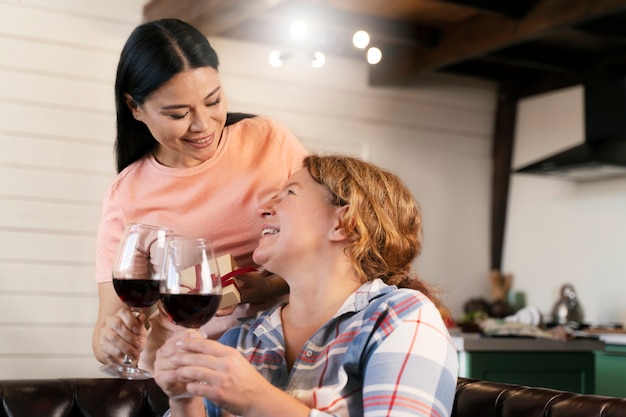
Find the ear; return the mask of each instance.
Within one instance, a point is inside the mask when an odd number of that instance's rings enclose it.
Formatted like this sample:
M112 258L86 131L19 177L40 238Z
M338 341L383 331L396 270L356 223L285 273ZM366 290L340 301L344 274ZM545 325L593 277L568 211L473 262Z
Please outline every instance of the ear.
M335 219L330 232L330 241L343 241L348 238L348 234L343 225L342 221L348 211L349 205L345 205L340 207L336 209L335 215Z
M130 94L124 92L123 97L124 101L128 107L130 109L131 113L136 120L141 121L140 112L141 114L139 107L134 100Z

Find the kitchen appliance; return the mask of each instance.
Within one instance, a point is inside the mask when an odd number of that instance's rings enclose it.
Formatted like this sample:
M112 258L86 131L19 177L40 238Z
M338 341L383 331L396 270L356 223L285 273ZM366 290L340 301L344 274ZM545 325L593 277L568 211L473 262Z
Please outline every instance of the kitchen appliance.
M555 304L552 311L553 319L553 323L559 325L573 325L577 327L584 323L583 322L584 315L575 290L572 284L565 284L561 287L560 294L560 299Z
M626 177L626 69L622 66L614 66L603 64L595 67L586 74L584 85L584 111L585 139L583 144L579 145L517 169L513 172L557 177L563 179L580 182L621 177Z

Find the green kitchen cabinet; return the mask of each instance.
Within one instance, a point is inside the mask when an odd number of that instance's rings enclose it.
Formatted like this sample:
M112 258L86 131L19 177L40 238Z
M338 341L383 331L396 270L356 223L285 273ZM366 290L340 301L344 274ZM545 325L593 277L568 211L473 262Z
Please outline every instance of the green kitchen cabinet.
M593 352L512 352L460 352L460 362L464 368L463 373L469 377L490 381L549 388L588 394L593 394L595 390L595 356Z
M594 394L596 390L596 363L599 353L604 352L604 343L596 339L577 339L564 342L542 338L504 337L491 337L464 333L451 337L459 354L459 376L490 381L549 388L587 394Z
M604 351L596 351L596 371L595 375L596 385L596 394L626 398L626 345L606 344Z

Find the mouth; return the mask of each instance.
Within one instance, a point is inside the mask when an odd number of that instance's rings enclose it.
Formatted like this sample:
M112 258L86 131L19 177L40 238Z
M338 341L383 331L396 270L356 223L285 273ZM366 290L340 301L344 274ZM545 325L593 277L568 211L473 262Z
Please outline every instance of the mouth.
M213 141L213 136L212 134L201 138L191 139L185 139L185 141L195 146L199 147L203 147L209 144Z
M276 234L280 231L276 228L272 227L264 227L261 234L262 237L265 236Z

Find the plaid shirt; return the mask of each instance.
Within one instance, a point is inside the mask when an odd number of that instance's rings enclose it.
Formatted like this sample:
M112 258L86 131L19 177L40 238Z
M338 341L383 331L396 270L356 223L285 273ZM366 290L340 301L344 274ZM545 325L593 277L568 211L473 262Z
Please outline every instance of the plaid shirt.
M363 285L347 299L335 316L314 334L303 347L290 372L288 372L284 354L285 347L280 316L282 305L276 306L245 322L242 326L230 330L219 340L224 344L236 347L261 374L274 385L313 409L309 417L334 416L420 416L443 417L450 415L455 392L458 367L457 354L440 314L431 301L420 292L386 285L380 279ZM207 401L207 416L220 416L220 411Z

